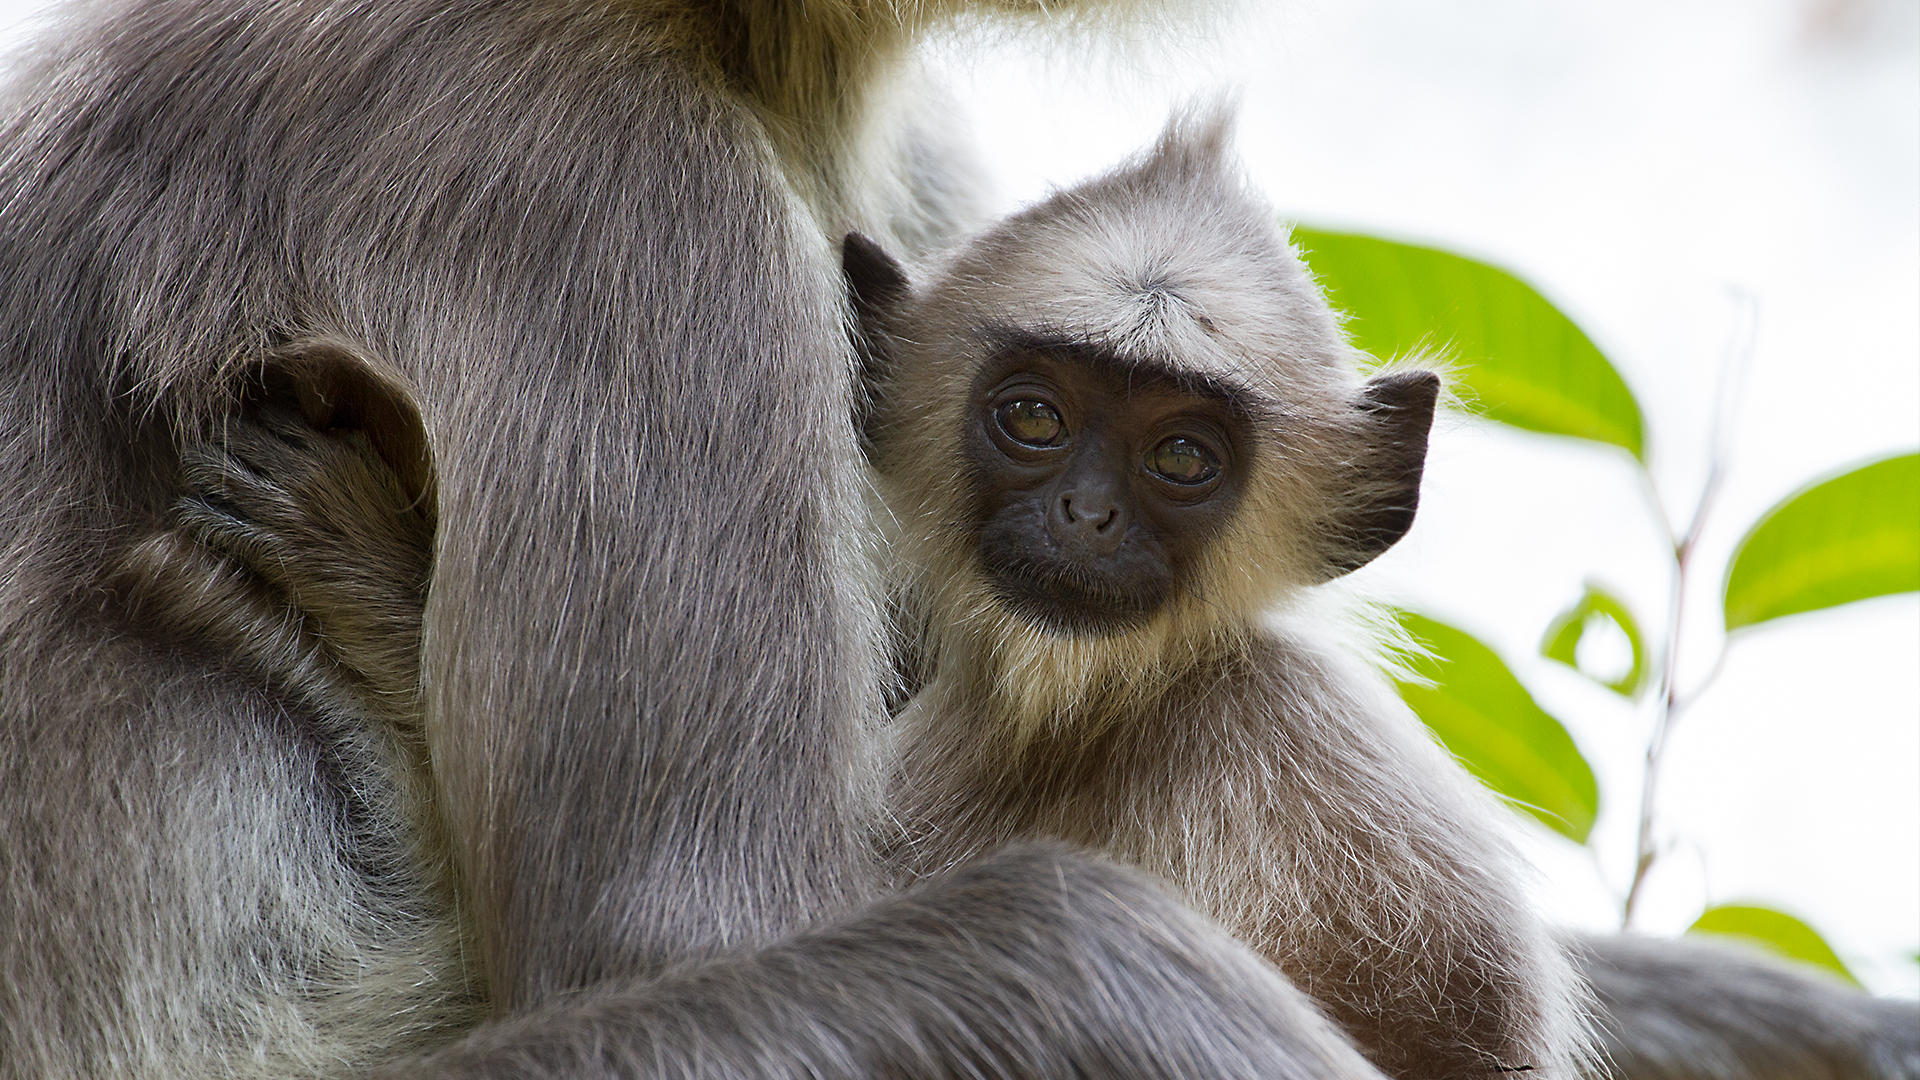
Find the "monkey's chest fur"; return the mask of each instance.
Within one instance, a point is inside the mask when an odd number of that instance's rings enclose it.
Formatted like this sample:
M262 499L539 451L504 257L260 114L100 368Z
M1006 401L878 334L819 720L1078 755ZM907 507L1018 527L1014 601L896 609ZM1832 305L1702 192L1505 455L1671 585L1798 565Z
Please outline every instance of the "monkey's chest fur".
M1017 839L1056 838L1094 848L1165 879L1199 909L1260 950L1338 1020L1382 1070L1400 1077L1480 1076L1528 1057L1522 1014L1530 942L1513 930L1518 905L1498 869L1503 864L1473 798L1450 781L1453 768L1392 704L1371 693L1372 683L1316 649L1275 635L1260 635L1243 651L1191 667L1153 696L1116 695L1117 711L1020 739L999 718L988 694L933 679L897 718L897 769L889 802L898 830L881 839L883 851L909 878L935 873Z

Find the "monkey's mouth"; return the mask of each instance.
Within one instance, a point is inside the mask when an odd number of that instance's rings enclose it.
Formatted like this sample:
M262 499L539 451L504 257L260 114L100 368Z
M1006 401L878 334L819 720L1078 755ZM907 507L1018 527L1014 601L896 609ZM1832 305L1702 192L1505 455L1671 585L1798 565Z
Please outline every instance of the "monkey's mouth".
M1116 589L1072 568L1060 569L1036 566L1025 562L1008 562L987 566L987 576L996 599L1009 612L1060 636L1111 636L1142 626L1166 601L1162 590Z

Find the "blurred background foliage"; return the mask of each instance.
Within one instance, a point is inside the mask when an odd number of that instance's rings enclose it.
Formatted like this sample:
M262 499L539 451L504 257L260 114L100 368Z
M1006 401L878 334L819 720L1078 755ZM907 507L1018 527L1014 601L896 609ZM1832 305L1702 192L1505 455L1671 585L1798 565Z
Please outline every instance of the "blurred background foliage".
M1713 463L1689 524L1678 534L1655 509L1672 541L1668 610L1655 613L1664 636L1649 644L1640 620L1621 598L1590 580L1582 597L1540 632L1540 652L1626 698L1642 701L1653 716L1645 754L1635 862L1621 907L1621 926L1631 927L1640 889L1662 853L1656 842L1659 768L1668 734L1687 706L1718 677L1726 649L1773 620L1881 595L1920 590L1920 450L1866 463L1788 493L1745 532L1723 574L1720 653L1681 691L1677 647L1688 612L1683 605L1695 544L1711 513L1724 461L1724 440L1716 430ZM1611 362L1575 323L1532 287L1508 271L1454 253L1368 236L1296 226L1292 237L1346 322L1354 343L1381 360L1433 356L1452 372L1455 393L1469 411L1489 421L1589 442L1652 487L1642 408ZM1411 663L1399 691L1443 745L1503 800L1573 844L1587 844L1602 801L1593 770L1562 722L1538 703L1495 650L1460 629L1416 613L1402 612L1402 626L1426 652ZM1784 956L1857 981L1819 932L1793 916L1757 903L1710 906L1688 932L1742 937ZM1625 669L1582 645L1609 633L1626 639ZM1724 372L1714 416L1727 417L1738 372Z

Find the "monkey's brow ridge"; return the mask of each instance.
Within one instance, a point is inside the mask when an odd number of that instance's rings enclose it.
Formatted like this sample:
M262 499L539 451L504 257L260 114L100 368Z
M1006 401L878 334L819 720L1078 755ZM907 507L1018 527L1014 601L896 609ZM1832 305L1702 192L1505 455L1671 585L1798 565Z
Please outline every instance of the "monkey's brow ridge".
M1123 352L1110 344L1082 334L1051 327L1032 327L992 322L979 324L973 335L995 355L1042 354L1080 364L1092 370L1118 375L1131 387L1146 384L1219 401L1243 417L1256 418L1271 412L1272 404L1251 387L1217 375L1176 365L1166 358L1155 355Z

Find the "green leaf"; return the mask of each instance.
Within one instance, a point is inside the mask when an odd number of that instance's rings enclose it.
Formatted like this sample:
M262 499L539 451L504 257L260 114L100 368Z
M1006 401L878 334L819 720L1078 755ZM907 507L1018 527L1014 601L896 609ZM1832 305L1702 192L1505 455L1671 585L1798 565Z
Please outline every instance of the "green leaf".
M1636 621L1622 601L1593 582L1588 582L1580 600L1557 616L1546 630L1540 647L1542 655L1570 666L1584 675L1624 696L1633 697L1643 685L1647 671L1644 642ZM1631 667L1624 675L1612 680L1581 667L1577 654L1580 641L1601 622L1612 623L1625 635L1631 650Z
M1781 956L1828 969L1856 986L1861 985L1826 941L1806 923L1790 915L1764 907L1744 905L1721 905L1706 910L1689 929L1688 933L1714 934L1745 939Z
M1401 623L1430 653L1410 665L1413 675L1434 685L1405 680L1398 685L1401 695L1453 755L1490 788L1559 833L1579 843L1586 843L1598 811L1598 792L1592 770L1558 720L1542 710L1494 652L1467 633L1419 615L1402 612Z
M1728 631L1787 615L1824 608L1874 596L1920 589L1920 453L1909 453L1862 467L1802 490L1775 506L1744 536L1729 566L1724 589L1725 623Z
M1460 386L1489 418L1530 430L1584 438L1621 446L1640 459L1644 452L1641 408L1622 379L1584 332L1533 288L1505 270L1439 250L1362 236L1295 227L1292 237L1335 307L1351 316L1346 326L1356 345L1381 358L1396 358L1427 349L1442 349L1460 363Z

